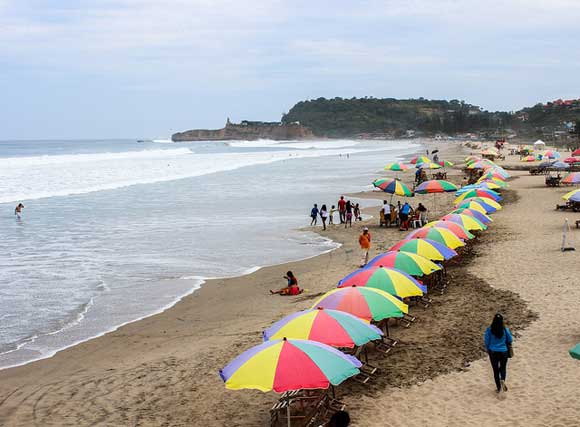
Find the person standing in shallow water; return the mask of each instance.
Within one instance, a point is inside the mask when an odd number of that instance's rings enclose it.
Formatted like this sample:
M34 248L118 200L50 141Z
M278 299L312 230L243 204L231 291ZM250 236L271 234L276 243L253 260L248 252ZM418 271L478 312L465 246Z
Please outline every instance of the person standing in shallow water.
M323 204L320 210L320 215L322 222L323 226L323 230L326 230L326 222L328 217L328 213L327 208L325 204Z
M497 392L499 394L502 390L507 393L506 374L507 364L513 339L509 329L505 327L502 314L497 313L494 317L491 325L486 330L484 336L484 342L485 348L489 356L493 371Z
M313 208L312 208L310 216L311 216L311 222L310 226L315 226L317 223L317 219L319 212L317 205L318 204L314 204Z
M18 219L21 219L22 210L24 207L25 206L21 203L20 203L16 206L15 210L15 214Z

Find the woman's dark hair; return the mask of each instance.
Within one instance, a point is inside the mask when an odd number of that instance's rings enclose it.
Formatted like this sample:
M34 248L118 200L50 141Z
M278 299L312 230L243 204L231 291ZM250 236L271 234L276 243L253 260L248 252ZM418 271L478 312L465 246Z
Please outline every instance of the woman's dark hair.
M350 417L347 411L336 411L332 416L329 422L329 427L345 427L349 426L350 422Z
M292 271L289 271L285 274L289 277L293 277L293 275Z
M326 205L324 203L321 208L321 210L322 210L326 211L327 209Z
M503 316L499 313L497 313L494 317L491 326L490 325L491 332L495 337L500 338L503 336L504 332L504 327Z

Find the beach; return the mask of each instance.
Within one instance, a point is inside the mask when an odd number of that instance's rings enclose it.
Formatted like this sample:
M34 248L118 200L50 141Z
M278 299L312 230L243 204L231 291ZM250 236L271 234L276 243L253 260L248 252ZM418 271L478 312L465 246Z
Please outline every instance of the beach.
M560 252L563 218L576 219L576 215L553 210L568 188L546 188L542 177L514 171L504 209L493 216L494 222L479 238L462 262L449 268L450 286L444 295L434 295L432 307L410 309L420 319L409 328L395 327L391 333L402 341L390 356L373 359L382 369L376 380L366 387L350 383L338 388L340 397L347 405L355 426L447 425L576 425L580 412L575 395L580 366L566 352L580 340L580 288L576 285L578 252ZM200 289L160 314L129 324L113 332L59 352L54 357L0 372L0 426L77 426L92 425L115 426L260 426L269 423L269 409L277 397L274 393L226 390L217 371L246 349L261 342L261 332L283 316L306 307L359 265L358 235L363 226L368 226L373 236L373 256L398 242L408 233L378 227L378 207L364 209L363 213L375 216L367 222L356 222L350 230L336 226L321 234L342 245L335 250L305 260L267 267L245 276L207 281ZM497 310L504 312L508 326L516 331L515 356L508 364L509 392L497 397L489 364L482 349L483 332ZM411 198L413 206L422 201L430 211L430 220L451 211L453 194ZM269 290L282 287L286 271L292 269L307 292L297 297L270 296ZM467 153L456 143L437 144L441 158L459 162ZM368 192L357 197L386 198L382 193ZM451 179L461 182L460 170L453 170Z

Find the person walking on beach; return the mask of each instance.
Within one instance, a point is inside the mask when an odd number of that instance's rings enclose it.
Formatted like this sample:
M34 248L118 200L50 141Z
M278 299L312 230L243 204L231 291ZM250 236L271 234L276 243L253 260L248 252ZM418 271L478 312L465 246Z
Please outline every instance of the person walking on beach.
M361 249L362 255L361 263L360 268L364 267L368 262L369 253L371 246L371 235L367 227L363 227L363 233L359 237L359 244Z
M358 202L354 207L354 213L355 223L358 219L358 221L362 221L362 217L360 215L360 208Z
M345 208L346 212L345 227L346 229L349 224L351 228L352 226L352 218L353 214L352 211L353 209L350 200L346 202Z
M310 216L311 216L311 222L310 226L314 226L317 225L317 219L319 212L317 205L318 204L314 204L314 207L312 208Z
M411 207L408 202L405 202L403 206L399 209L400 215L399 213L400 219L400 230L403 231L403 230L407 231L409 228L409 215L411 212Z
M340 219L340 224L342 224L346 222L346 201L344 200L344 196L341 196L338 202L338 207Z
M19 203L16 207L14 212L17 218L17 219L21 219L22 210L24 207L25 206L21 203Z
M276 294L285 295L297 295L304 292L299 288L297 278L293 275L292 271L288 271L284 277L287 281L287 286L277 291L269 290L272 295Z
M330 224L334 224L333 222L333 218L334 214L336 211L335 205L332 205L329 214L329 226Z
M322 222L323 226L323 230L326 230L326 222L328 217L328 213L327 208L325 204L323 204L320 210L320 215Z
M508 328L505 327L503 317L499 312L494 317L490 327L487 328L484 335L484 343L486 351L489 356L493 371L497 394L502 391L507 392L507 387L505 382L506 378L506 371L508 359L512 355L511 347L513 338Z

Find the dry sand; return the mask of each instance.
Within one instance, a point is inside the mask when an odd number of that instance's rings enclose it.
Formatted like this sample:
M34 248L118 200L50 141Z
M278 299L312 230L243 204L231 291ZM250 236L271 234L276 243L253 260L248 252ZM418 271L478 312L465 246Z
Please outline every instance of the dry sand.
M543 178L522 174L512 184L505 209L494 216L494 225L474 244L472 256L465 256L461 264L450 268L451 287L428 308L411 308L421 320L409 329L395 328L392 333L402 340L401 347L385 358L374 354L372 361L384 370L369 388L349 383L340 389L356 426L417 425L577 425L580 411L575 394L580 374L580 364L569 357L566 351L580 340L580 294L578 252L559 252L563 217L579 216L554 211L554 206L567 189L544 188ZM277 397L272 393L226 390L216 372L239 353L260 341L261 331L284 315L308 307L316 296L333 287L338 280L356 268L360 258L356 241L363 224L357 223L351 230L336 226L325 234L344 245L337 250L308 260L265 268L245 277L212 281L168 311L123 327L115 332L61 352L53 358L0 372L0 426L223 426L266 426L269 406ZM537 319L519 333L515 345L516 357L509 362L508 375L509 392L497 399L490 368L481 348L482 332L497 309L504 311L511 327L516 329L526 326L537 314ZM270 296L267 290L283 285L282 275L291 268L308 292L297 298ZM374 253L391 246L406 234L393 229L379 229L374 218L369 222L375 244ZM448 212L452 196L442 195L436 199L439 213ZM426 196L427 208L432 208L432 197ZM530 305L528 310L518 294Z

